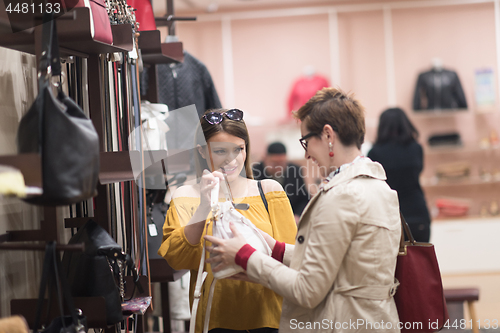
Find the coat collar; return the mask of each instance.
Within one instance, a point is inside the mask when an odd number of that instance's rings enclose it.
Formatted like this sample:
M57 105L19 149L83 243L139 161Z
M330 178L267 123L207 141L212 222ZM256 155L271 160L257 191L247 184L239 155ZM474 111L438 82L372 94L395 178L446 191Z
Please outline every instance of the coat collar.
M340 172L335 176L326 184L325 184L321 190L321 192L325 192L333 187L358 177L364 176L376 179L386 180L386 174L381 164L372 161L368 158L364 157L357 162L350 165Z
M386 181L386 174L381 164L372 161L366 157L355 163L350 165L344 169L336 175L326 184L318 191L315 196L311 198L304 210L299 221L298 226L300 226L303 217L318 198L324 193L328 192L333 187L359 177L363 177L363 176Z

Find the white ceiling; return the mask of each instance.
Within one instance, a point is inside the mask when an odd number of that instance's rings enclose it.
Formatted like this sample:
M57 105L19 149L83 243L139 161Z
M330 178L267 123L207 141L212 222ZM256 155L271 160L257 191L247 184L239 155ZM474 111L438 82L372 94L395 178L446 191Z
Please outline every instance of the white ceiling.
M174 9L175 13L182 12L203 12L226 11L242 10L256 8L291 6L307 6L313 4L328 4L342 2L350 2L345 0L174 0ZM166 0L153 0L153 7L156 15L166 11Z

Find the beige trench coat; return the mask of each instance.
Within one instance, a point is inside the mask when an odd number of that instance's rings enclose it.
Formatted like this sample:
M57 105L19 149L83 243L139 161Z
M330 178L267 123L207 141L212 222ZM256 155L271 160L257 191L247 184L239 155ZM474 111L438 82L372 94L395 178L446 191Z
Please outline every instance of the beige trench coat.
M247 271L250 278L277 292L284 297L279 333L294 332L399 332L398 314L393 297L396 287L394 275L401 231L397 193L385 183L386 175L381 165L365 157L347 167L329 181L319 193L311 199L300 218L295 245L287 245L284 257L283 264L256 251L248 260Z

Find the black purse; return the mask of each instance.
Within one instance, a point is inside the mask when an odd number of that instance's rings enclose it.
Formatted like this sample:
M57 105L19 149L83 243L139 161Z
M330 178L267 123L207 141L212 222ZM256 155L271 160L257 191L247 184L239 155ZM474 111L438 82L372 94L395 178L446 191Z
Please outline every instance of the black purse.
M57 96L54 95L51 80L51 75L60 75L61 68L57 38L56 25L51 14L44 14L44 23L42 37L42 46L43 50L39 65L38 96L28 111L20 121L17 136L18 153L41 153L43 194L26 198L26 202L42 205L64 205L76 203L97 195L96 187L99 173L99 140L98 135L92 123L77 104L70 98L64 94L60 86Z
M74 306L65 277L60 272L60 262L58 254L56 252L56 242L49 242L46 246L45 259L44 259L42 276L40 286L34 325L33 329L33 333L37 333L40 322L43 302L47 285L49 288L49 305L47 311L50 307L51 296L50 286L55 287L60 316L53 319L49 325L40 331L42 333L85 333L88 331L86 317L78 314ZM63 305L63 299L70 313L69 317L64 315Z
M143 290L138 282L137 273L135 266L129 255L123 253L122 249L106 231L93 220L89 220L82 226L74 236L70 239L69 244L85 243L85 252L64 252L62 263L64 273L67 277L71 288L71 294L75 297L92 297L99 296L104 297L106 308L106 320L108 325L115 324L123 320L122 305L125 290L124 279L126 265L132 272L138 289L142 294Z

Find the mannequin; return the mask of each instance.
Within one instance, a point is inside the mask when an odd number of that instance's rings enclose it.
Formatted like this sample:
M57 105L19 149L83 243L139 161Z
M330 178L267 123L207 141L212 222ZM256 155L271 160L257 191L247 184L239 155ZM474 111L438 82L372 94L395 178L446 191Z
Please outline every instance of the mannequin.
M455 71L449 70L443 68L443 61L438 57L434 57L431 61L431 70L419 74L414 95L413 106L414 110L450 109L467 108L465 96L458 76Z
M302 76L295 81L292 87L288 100L288 118L290 118L293 111L297 110L308 101L311 97L315 95L317 91L329 86L328 80L324 77L316 73L316 68L312 65L306 65L302 71Z
M439 72L443 70L443 62L441 58L436 57L431 60L432 64L432 67L434 71L438 71Z

